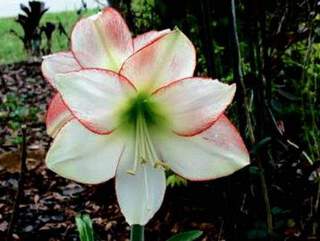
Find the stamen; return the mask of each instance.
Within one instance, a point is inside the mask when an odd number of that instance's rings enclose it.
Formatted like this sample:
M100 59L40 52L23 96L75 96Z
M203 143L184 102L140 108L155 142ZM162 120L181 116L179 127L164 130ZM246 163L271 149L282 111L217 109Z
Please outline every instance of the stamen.
M169 165L166 163L160 160L156 160L154 166L156 168L162 168L166 170L170 169L169 168Z
M145 142L147 146L148 155L152 156L151 157L150 161L151 161L154 166L154 161L158 159L157 156L156 152L151 139L150 136L148 128L145 122L143 122L143 128L145 131Z
M127 173L131 175L135 175L137 170L139 159L139 152L137 151L139 148L139 140L140 142L139 137L140 132L139 130L140 128L139 127L140 125L138 120L136 121L135 138L135 153L133 168L127 171Z
M142 113L138 113L136 121L135 134L135 148L133 168L127 171L128 174L135 175L139 164L143 165L148 163L149 162L154 168L158 168L167 169L169 168L167 164L159 159L151 138L149 130L145 119Z
M135 126L135 146L134 161L132 169L128 170L127 173L131 175L136 175L138 168L144 168L138 170L143 172L144 176L144 180L146 200L146 207L148 211L152 210L153 197L149 193L151 188L149 184L148 168L155 168L168 169L168 165L159 159L151 138L150 135L149 129L146 122L145 117L141 111L137 116ZM150 166L147 165L150 164Z
M140 130L140 138L139 136L140 144L140 153L141 151L140 158L140 163L142 164L147 163L147 153L146 149L145 136L143 124L144 121L140 114L138 118L140 125L139 124Z

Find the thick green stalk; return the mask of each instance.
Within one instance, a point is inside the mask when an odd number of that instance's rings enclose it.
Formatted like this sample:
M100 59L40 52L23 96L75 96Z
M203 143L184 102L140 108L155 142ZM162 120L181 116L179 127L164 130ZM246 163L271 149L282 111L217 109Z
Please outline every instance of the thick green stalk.
M131 226L130 241L144 241L144 226L138 225L136 224Z

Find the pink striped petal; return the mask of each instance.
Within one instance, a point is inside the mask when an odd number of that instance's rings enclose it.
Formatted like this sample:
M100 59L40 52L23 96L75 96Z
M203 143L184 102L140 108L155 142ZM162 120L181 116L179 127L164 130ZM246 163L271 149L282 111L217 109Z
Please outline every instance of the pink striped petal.
M131 80L138 89L144 89L153 90L171 82L171 81L192 76L195 68L195 51L194 47L188 38L179 30L174 30L141 49L135 53L125 61L119 73Z
M98 134L110 134L113 130L119 124L118 113L122 103L130 97L129 93L136 91L128 80L114 72L101 69L84 69L79 71L65 74L59 74L55 76L55 80L58 90L61 95L63 100L66 104L74 116L86 127L90 130Z
M66 73L68 72L80 70L81 68L71 52L61 52L49 55L43 57L43 61L41 67L42 73L45 79L47 79L50 84L55 88L54 77L56 74L61 73Z
M48 108L46 116L46 122L47 134L52 137L54 138L64 125L72 119L73 117L71 113L65 105L62 100L60 95L56 94L51 101Z
M249 155L241 137L236 129L226 117L223 114L211 127L198 135L190 137L184 137L176 135L171 132L159 134L155 137L155 142L162 158L168 164L170 168L179 175L191 180L199 181L218 178L231 174L249 164Z
M164 29L166 30L158 31L150 31L140 35L136 36L133 40L134 52L135 52L142 48L151 43L157 39L170 32L172 30L168 29Z
M167 118L171 123L171 127L177 134L185 136L191 136L201 132L210 127L213 123L224 111L231 102L234 96L236 88L235 84L229 85L212 79L195 77L193 78L188 78L176 81L155 91L153 95L154 100L161 104L167 114Z
M80 20L75 26L72 33L71 38L72 45L71 48L75 56L81 65L86 68L103 68L115 71L118 71L125 59L129 57L133 52L133 46L131 34L124 20L118 12L112 8L108 7L101 12L91 17Z

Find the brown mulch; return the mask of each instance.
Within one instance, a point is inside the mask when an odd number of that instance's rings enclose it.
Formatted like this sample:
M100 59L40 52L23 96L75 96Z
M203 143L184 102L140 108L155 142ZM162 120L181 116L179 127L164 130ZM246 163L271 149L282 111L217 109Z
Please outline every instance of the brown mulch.
M75 215L81 212L90 214L98 240L105 241L114 240L121 241L128 240L129 228L125 222L117 204L113 180L97 186L81 185L57 176L46 168L43 161L51 139L46 135L44 121L45 110L52 95L52 89L42 77L40 71L40 62L25 62L12 65L0 66L1 89L0 94L1 100L0 104L4 102L8 94L14 94L23 100L23 105L30 107L36 107L40 109L35 120L27 121L28 169L25 179L23 195L17 214L17 220L14 225L13 240L32 241L66 241L79 240L75 227L74 221ZM203 200L210 206L213 197L207 196L208 185L197 183L184 187L168 188L163 206L153 219L146 227L146 240L155 241L164 241L174 234L178 232L194 229L201 229L205 233L200 240L204 241L223 240L221 232L223 222L215 217L211 210L204 207ZM14 141L20 132L9 127L8 122L10 117L1 119L0 129L0 241L4 239L9 225L18 185L20 167L19 162L19 147Z
M35 108L39 109L36 120L28 121L27 119L28 128L30 129L28 137L29 147L36 149L42 147L46 147L51 139L46 134L44 121L47 105L53 94L53 90L46 80L43 79L41 74L39 61L34 61L32 62L24 62L16 64L6 65L0 66L0 104L8 102L8 96L15 95L20 102L19 105L29 108ZM0 135L1 139L0 144L0 151L3 152L15 150L17 146L12 141L19 133L11 128L9 123L13 113L0 113L2 117L5 116L8 118L2 118L0 124Z

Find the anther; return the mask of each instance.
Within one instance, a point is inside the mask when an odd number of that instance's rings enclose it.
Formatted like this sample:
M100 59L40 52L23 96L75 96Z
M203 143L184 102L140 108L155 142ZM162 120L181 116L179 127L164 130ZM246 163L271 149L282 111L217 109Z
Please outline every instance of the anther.
M136 171L132 170L128 170L127 173L131 175L135 175L136 173Z
M143 157L141 157L141 159L140 163L142 164L146 164L148 161Z
M166 163L160 160L156 160L154 164L154 168L162 168L166 170L169 169L169 165Z

